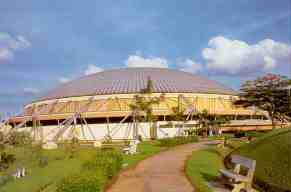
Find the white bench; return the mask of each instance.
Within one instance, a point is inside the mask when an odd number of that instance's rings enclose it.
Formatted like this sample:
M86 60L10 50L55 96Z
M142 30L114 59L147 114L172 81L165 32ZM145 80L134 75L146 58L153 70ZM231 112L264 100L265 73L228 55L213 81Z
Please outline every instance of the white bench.
M233 187L232 192L251 192L252 190L252 183L255 171L256 163L256 161L248 158L237 155L232 155L231 157L231 161L235 166L233 170L229 170L221 169L220 171L221 175L221 179L226 183L223 184L227 184L232 186ZM242 169L244 169L245 173L245 174L242 173Z

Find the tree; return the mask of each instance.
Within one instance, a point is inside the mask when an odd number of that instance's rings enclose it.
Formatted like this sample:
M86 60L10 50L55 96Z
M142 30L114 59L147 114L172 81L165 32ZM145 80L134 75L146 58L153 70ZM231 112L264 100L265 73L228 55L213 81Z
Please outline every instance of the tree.
M229 118L223 116L217 115L213 115L209 117L209 123L211 130L215 131L217 133L221 128L221 126L226 124L230 122Z
M139 95L135 95L134 101L136 101L128 106L130 107L130 108L133 113L133 120L137 126L136 121L140 121L149 122L150 126L152 126L152 122L156 121L158 119L157 118L153 113L153 105L159 104L160 100L160 98L158 97L153 97L149 94L152 94L154 88L153 83L149 76L148 78L146 88L141 90ZM135 129L136 132L138 128L136 127L135 127L136 131Z
M153 81L152 82L150 75L147 79L147 83L146 88L141 90L141 93L151 94L154 90L154 86Z
M173 107L172 110L172 117L174 121L185 121L186 119L184 113L185 115L185 109L180 109L180 107Z
M10 145L17 146L21 146L30 145L32 143L32 139L30 133L25 131L19 131L13 130L15 131L12 131L7 135L5 139L5 143L8 143Z
M272 123L272 127L275 128L275 121L283 117L289 111L285 108L288 107L289 99L287 95L286 87L290 86L290 81L287 77L279 75L271 74L266 75L258 78L254 80L246 81L241 87L240 99L234 102L236 103L234 104L246 107L254 106L261 110L266 111Z
M135 95L135 102L131 104L130 105L131 110L134 112L137 117L138 120L141 121L150 121L155 119L154 115L153 114L153 105L158 104L159 102L159 98L155 97L154 98L150 97L146 97L142 95Z
M197 126L198 124L198 129L202 130L202 131L207 133L209 129L210 123L210 116L207 110L202 110L204 111L199 112L196 114L198 119Z

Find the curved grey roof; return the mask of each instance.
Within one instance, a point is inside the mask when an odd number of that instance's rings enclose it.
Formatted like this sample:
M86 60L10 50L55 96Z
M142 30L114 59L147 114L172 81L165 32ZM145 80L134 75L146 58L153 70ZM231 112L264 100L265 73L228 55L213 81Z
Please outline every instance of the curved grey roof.
M222 85L215 81L200 76L185 72L170 69L158 68L125 68L121 69L116 69L104 71L83 77L61 85L58 87L50 91L44 96L37 100L45 100L76 96L113 94L138 93L147 86L148 77L153 81L154 92L161 93L201 93L235 95L235 91Z

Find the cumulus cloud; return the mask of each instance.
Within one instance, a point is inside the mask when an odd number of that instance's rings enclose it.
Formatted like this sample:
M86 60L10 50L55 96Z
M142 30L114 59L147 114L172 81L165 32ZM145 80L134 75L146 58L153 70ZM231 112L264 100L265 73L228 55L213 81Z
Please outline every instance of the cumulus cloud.
M97 67L97 66L93 64L89 64L87 67L87 68L84 73L86 75L88 75L96 73L103 71L103 69L99 67Z
M164 58L157 57L153 57L145 58L139 55L130 55L126 61L125 62L126 66L129 67L147 67L164 68L168 68L168 61Z
M201 64L197 62L196 62L192 59L187 59L181 60L181 59L177 61L177 65L180 70L183 71L192 73L196 73L200 72L203 68Z
M72 79L70 79L66 77L61 77L57 80L61 83L66 83L70 81Z
M14 56L14 52L17 50L23 49L31 46L31 44L25 37L20 35L15 37L13 37L7 33L4 33L0 32L0 63L11 60Z
M23 89L24 93L26 94L30 94L34 95L39 93L40 92L39 89L35 88L27 87Z
M238 40L233 40L220 36L212 38L209 42L209 47L204 49L202 53L203 57L206 61L206 65L208 69L229 74L242 74L255 72L262 71L270 71L282 64L291 65L291 46L287 44L275 41L270 39L266 39L261 41L256 44L249 44L246 42Z

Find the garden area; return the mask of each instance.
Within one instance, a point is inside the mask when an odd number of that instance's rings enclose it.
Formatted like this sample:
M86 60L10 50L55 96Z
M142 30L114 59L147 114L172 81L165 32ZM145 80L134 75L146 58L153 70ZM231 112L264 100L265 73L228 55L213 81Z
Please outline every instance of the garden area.
M20 134L14 138L12 143L2 146L1 159L0 191L7 192L19 191L46 192L72 192L83 191L88 192L103 191L119 173L121 170L135 166L140 161L157 153L175 146L190 143L194 143L199 141L198 136L182 136L149 141L144 141L138 144L138 153L133 155L125 155L119 147L105 148L95 148L87 146L80 146L77 141L64 144L57 149L49 150L40 149L40 146L31 144L25 136ZM206 192L213 191L208 182L215 180L219 175L219 169L230 166L227 160L231 154L237 154L257 160L254 183L254 187L260 191L272 191L281 192L290 190L291 186L290 181L290 162L291 146L291 128L287 129L277 129L270 132L255 132L227 134L205 138L204 140L221 140L220 145L207 146L207 148L193 152L192 156L188 159L185 169L187 177L197 191ZM16 179L11 176L19 167L25 167L26 171L26 176L19 179Z
M177 145L193 142L197 142L198 138L194 136L190 137L185 137L167 138L159 140L149 141L144 141L138 144L137 154L131 155L125 155L119 147L99 148L80 146L76 140L62 145L59 149L47 150L41 149L40 145L34 145L29 142L24 142L26 136L22 135L17 140L22 141L11 145L6 143L1 152L1 166L6 166L1 169L0 176L0 191L7 192L20 191L43 192L75 192L79 191L90 192L103 191L115 176L117 176L120 170L135 166L140 161L161 151ZM18 167L25 167L26 172L25 176L18 179L13 178L12 175Z
M250 158L257 161L254 179L253 187L259 191L282 192L291 191L291 185L290 181L291 175L291 155L291 128L287 129L279 129L266 133L258 132L260 133L252 132L246 135L252 135L253 139L250 143L248 140L235 138L229 135L225 147L217 146L211 146L204 150L194 151L192 155L188 160L186 166L186 174L193 185L198 192L209 192L213 191L209 183L217 180L219 176L219 170L226 167L230 169L231 165L229 159L231 155L236 154Z
M255 183L257 188L263 191L269 191L280 192L291 191L291 139L291 128L286 129L281 129L275 130L252 142L237 149L232 152L233 154L237 154L248 157L257 161L257 165L255 173Z

